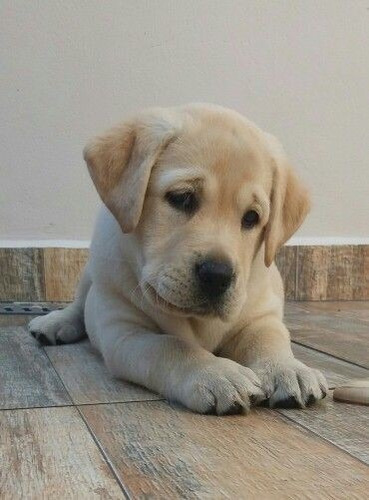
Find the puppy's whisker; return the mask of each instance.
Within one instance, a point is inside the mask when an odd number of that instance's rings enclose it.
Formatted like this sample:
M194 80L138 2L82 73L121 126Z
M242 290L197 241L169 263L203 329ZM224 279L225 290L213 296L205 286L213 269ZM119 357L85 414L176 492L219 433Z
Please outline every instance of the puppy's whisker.
M135 294L138 298L138 294L141 290L141 284L139 281L136 286L130 291L130 297L132 300L135 296Z

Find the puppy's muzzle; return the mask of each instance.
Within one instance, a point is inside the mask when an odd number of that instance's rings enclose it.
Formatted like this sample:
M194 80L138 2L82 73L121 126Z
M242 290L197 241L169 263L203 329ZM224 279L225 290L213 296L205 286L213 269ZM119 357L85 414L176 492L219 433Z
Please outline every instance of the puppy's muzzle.
M223 260L211 258L207 258L196 263L194 270L197 282L202 295L211 302L215 302L222 298L230 287L235 278L234 270L231 264L227 260Z

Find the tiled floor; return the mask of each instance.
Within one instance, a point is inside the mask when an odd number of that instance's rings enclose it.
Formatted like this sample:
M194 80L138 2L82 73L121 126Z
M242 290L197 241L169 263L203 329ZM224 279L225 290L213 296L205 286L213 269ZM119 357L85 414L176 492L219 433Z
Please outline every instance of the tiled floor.
M35 498L161 498L165 499L188 498L212 499L225 498L276 498L361 499L368 498L369 480L369 408L332 402L331 393L324 403L307 410L253 410L249 416L214 417L196 415L163 401L156 395L136 386L112 380L87 341L76 345L41 348L25 329L27 316L0 316L0 499ZM286 317L295 341L294 352L299 359L324 371L331 387L349 378L369 377L369 302L304 303L287 304Z

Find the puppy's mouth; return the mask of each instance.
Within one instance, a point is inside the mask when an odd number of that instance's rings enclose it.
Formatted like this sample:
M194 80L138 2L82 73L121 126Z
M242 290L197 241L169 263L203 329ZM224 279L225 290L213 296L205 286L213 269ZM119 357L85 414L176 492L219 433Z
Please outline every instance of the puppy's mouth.
M172 303L167 299L160 295L154 286L149 283L145 283L145 297L150 301L152 305L158 307L165 312L169 312L185 316L189 316L194 314L195 312L194 308L186 307L181 307Z
M199 304L195 304L190 307L180 306L163 297L156 289L154 286L147 282L145 284L145 296L154 307L159 307L164 312L187 317L191 316L204 317L217 317L224 321L227 321L227 315L222 307L216 307L213 305L203 302Z

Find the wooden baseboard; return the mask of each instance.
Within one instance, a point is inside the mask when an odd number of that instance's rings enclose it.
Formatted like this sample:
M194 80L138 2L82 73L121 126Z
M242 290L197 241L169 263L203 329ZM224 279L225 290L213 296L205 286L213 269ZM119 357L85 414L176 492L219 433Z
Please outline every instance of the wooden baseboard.
M331 245L329 246L294 246L282 248L277 257L276 262L284 281L287 299L302 301L364 300L369 300L369 245Z
M0 301L51 301L61 302L73 300L75 288L88 256L88 249L62 248L0 248Z
M285 284L286 298L290 300L308 301L351 300L369 300L369 245L335 245L333 246L289 246L281 249L276 260ZM88 250L72 248L0 248L0 301L50 301L63 302L72 300L77 281L88 257Z

